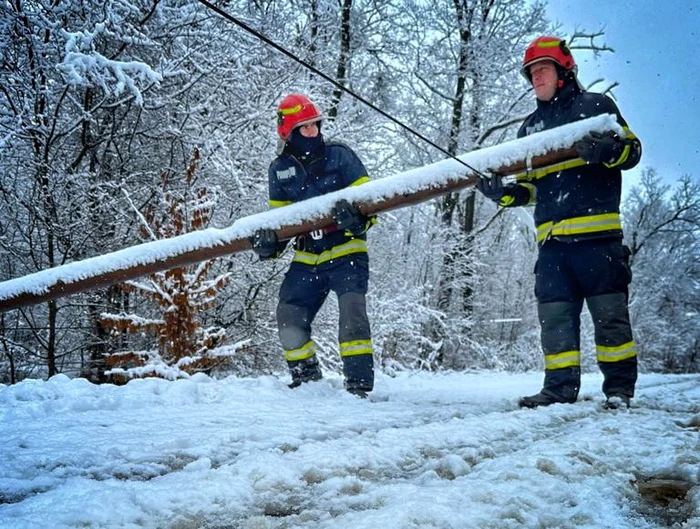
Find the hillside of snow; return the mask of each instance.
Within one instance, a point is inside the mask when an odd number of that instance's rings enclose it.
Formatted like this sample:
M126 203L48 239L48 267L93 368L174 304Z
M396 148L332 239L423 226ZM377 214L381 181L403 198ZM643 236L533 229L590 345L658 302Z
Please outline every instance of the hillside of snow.
M124 386L96 385L59 375L47 381L31 380L0 388L0 528L160 528L164 529L381 528L532 528L647 529L665 527L700 528L700 376L642 375L631 410L603 410L600 375L585 375L579 403L532 410L517 409L517 397L539 391L542 374L460 373L405 373L392 378L381 374L368 401L347 394L338 375L290 391L282 377L212 379L202 375L171 382L157 379L135 380Z

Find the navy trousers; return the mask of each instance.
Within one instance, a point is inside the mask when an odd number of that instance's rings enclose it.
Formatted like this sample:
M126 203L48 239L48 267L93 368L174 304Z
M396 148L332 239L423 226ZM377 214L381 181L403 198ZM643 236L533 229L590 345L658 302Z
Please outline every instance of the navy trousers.
M538 302L538 313L541 326L541 338L545 361L545 378L543 392L563 402L576 401L580 386L580 315L585 301L593 319L598 364L604 376L603 391L607 396L617 394L633 397L637 374L637 356L628 313L628 286L631 280L631 270L629 266L629 249L617 239L604 239L569 242L549 239L541 246L535 271L536 277L535 292Z
M312 339L312 327L313 320L331 291L337 295L339 307L339 320L338 339L347 389L369 391L373 389L374 375L370 325L367 317L365 296L368 290L369 270L368 255L364 253L355 253L314 266L293 262L286 274L280 289L277 319L280 340L294 380L304 381L320 378L315 344Z

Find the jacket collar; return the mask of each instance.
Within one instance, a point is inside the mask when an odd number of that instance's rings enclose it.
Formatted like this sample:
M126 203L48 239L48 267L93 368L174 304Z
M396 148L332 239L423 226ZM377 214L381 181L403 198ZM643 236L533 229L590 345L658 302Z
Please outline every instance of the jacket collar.
M569 82L562 87L557 89L552 99L548 101L544 101L537 99L537 103L538 109L547 108L557 105L564 105L573 99L577 95L583 91L578 86L576 82Z

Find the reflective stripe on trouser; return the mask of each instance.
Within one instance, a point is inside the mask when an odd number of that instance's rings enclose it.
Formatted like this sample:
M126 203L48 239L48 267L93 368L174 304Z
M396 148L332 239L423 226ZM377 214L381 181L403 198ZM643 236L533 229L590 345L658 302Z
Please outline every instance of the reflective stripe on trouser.
M321 379L322 375L316 355L316 345L310 337L311 333L310 322L315 312L313 314L305 307L283 303L279 303L277 311L278 330L281 344L285 352L285 356L292 378L293 382L304 382Z
M553 302L538 305L538 313L541 326L541 339L545 362L545 378L543 392L565 402L572 402L576 400L580 386L580 315L582 307L582 302Z
M372 390L374 380L370 328L366 312L365 294L368 282L368 260L366 252L350 255L314 268L294 262L287 273L280 289L280 302L277 308L277 321L280 341L293 376L296 362L317 363L315 356L316 347L311 337L311 324L326 298L331 290L338 294L339 317L338 340L343 351L343 344L351 344L346 351L363 353L342 356L347 388ZM366 341L366 346L358 348L358 341Z
M615 394L623 394L630 397L634 397L634 389L637 378L637 358L636 345L633 339L627 304L627 293L612 293L589 297L586 301L594 323L596 348L598 364L604 376L603 391L606 395Z
M293 382L306 382L315 380L319 380L323 377L318 360L316 356L316 344L310 340L301 347L293 350L285 350L285 356L292 378Z

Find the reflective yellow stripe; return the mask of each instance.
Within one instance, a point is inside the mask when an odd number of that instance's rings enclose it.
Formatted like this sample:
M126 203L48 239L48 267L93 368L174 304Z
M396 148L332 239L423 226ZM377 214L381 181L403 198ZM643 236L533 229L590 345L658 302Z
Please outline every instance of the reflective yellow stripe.
M576 350L568 351L551 355L545 355L545 369L549 370L580 366L580 351Z
M297 113L301 111L303 107L301 104L300 104L290 108L280 108L278 111L284 115L288 115Z
M505 195L499 200L498 204L503 207L507 207L511 205L515 200L515 198L511 195Z
M521 181L529 181L541 178L549 174L563 171L572 168L586 165L585 161L579 158L574 159L544 167L539 169L523 173L516 174L516 180L519 184Z
M609 168L612 168L625 162L627 159L631 150L631 145L627 144L624 148L619 158L611 163L604 163L602 164Z
M550 236L567 236L585 233L594 233L598 232L622 229L620 216L618 212L566 219L555 224L552 222L546 222L537 226L537 241L540 242Z
M319 254L297 250L292 261L314 266L348 255L356 253L367 253L367 244L365 240L359 239L354 239L343 244L336 246Z
M289 205L293 203L290 201L274 200L270 199L268 203L271 208L276 208Z
M538 42L536 47L545 48L559 47L561 42L560 40L556 40L554 41Z
M315 344L312 339L300 348L292 350L285 351L285 359L288 361L297 361L307 359L313 357L315 354Z
M343 357L361 355L372 354L372 345L371 340L367 339L368 340L358 340L340 343L340 356Z
M629 129L630 128L626 126L622 128L625 134L624 133L624 138L627 139L633 140L637 139L636 135Z
M362 176L350 184L349 188L350 187L361 185L365 183L370 181L370 178L367 176Z
M612 346L606 346L596 345L597 357L598 362L616 362L637 356L636 353L636 346L634 341L629 342L618 346L610 347Z
M618 159L611 163L604 163L605 167L612 168L622 164L627 160L631 151L631 144L626 144L623 151ZM637 138L635 134L628 127L623 127L624 135L625 140L636 140Z
M533 184L525 183L518 184L528 189L530 198L529 199L526 205L531 205L535 203L536 201L537 191L536 187Z

